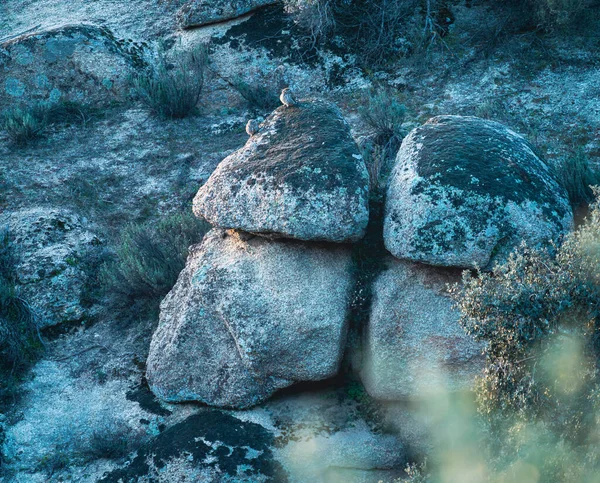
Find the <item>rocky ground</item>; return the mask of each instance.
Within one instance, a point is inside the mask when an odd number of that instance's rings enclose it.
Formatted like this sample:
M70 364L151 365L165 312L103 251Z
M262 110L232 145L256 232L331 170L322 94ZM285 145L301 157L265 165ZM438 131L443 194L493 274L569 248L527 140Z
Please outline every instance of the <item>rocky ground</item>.
M290 387L251 410L217 410L198 404L167 404L156 400L145 379L145 364L157 318L115 310L106 297L84 299L87 255L113 249L114 239L127 223L156 220L165 214L191 208L193 197L221 160L244 145L246 120L269 112L257 112L229 84L239 74L250 82L280 82L293 86L301 97L314 96L334 102L348 121L355 141L371 133L357 112L365 90L376 84L391 86L407 108L405 131L439 114L473 115L502 122L534 143L550 161L560 161L582 150L595 162L600 151L600 55L594 30L585 24L566 35L560 31L540 37L528 31L490 46L479 38L487 10L458 5L450 34L425 52L416 53L384 71L370 72L355 65L354 58L342 49L318 51L307 60L297 48L295 29L278 4L227 22L186 30L179 29L175 14L184 2L143 0L130 1L7 0L0 5L0 69L3 48L20 35L68 25L93 24L109 28L116 38L151 46L163 41L175 53L209 42L212 60L199 115L180 120L161 120L111 86L113 101L86 114L83 122L53 126L44 138L26 147L14 147L0 137L0 224L10 224L21 238L23 290L43 317L45 352L0 410L0 435L4 456L0 461L0 481L250 481L391 481L402 474L412 452L421 449L420 425L402 409L402 403L376 404L350 374ZM0 105L16 100L8 91L7 75L0 71ZM80 62L74 82L85 75L86 62ZM122 442L116 451L106 449L107 440Z

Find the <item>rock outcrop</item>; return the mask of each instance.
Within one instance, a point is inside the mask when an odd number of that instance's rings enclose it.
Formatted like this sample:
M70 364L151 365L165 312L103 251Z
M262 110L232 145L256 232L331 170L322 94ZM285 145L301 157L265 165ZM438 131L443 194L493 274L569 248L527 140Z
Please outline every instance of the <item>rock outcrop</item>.
M534 246L555 240L571 228L573 219L566 192L557 182L547 163L537 155L529 143L522 137L498 123L472 117L440 116L413 130L402 142L390 180L385 207L384 237L386 247L395 257L441 266L472 267L485 267L496 261L502 261L523 240Z
M54 103L60 100L85 103L100 103L105 104L122 96L126 93L129 77L134 66L142 64L141 47L116 39L109 29L84 24L64 26L23 35L0 44L0 110L16 105L38 102Z
M236 18L262 7L278 3L278 0L190 0L183 5L177 14L177 20L180 27L185 28L199 27Z
M7 226L16 251L17 261L16 271L19 285L19 294L34 310L38 324L41 328L64 323L80 321L87 316L88 309L82 306L81 293L85 283L86 275L82 268L82 259L87 252L102 243L98 237L90 231L81 218L67 210L55 208L33 208L14 212L0 217L0 228Z
M447 285L460 281L460 270L435 267L399 260L389 257L386 261L386 269L377 276L373 288L373 298L363 351L364 360L361 375L365 387L372 397L382 400L394 400L421 396L430 391L468 389L483 366L482 346L467 335L458 322L459 315L447 293Z
M302 102L298 107L281 107L274 111L261 126L259 133L251 137L245 146L222 161L194 199L194 213L216 226L275 237L338 242L356 241L364 235L368 222L369 181L366 166L350 133L349 127L337 109L331 104L313 100Z
M151 389L161 399L172 402L197 401L216 406L242 408L260 403L277 390L299 381L314 381L331 377L337 373L345 342L347 313L352 289L351 254L347 247L310 245L293 241L277 241L213 229L200 244L192 247L186 265L175 286L161 304L160 322L152 340L147 365L147 376Z

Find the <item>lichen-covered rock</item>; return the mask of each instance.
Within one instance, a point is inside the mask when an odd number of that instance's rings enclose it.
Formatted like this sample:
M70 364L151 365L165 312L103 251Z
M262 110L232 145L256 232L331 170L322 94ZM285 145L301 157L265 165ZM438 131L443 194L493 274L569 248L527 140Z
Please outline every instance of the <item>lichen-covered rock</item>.
M277 0L190 0L183 5L177 14L178 25L183 28L191 28L224 21L239 17L259 8L277 3Z
M81 293L85 283L86 275L82 268L82 260L88 252L101 244L100 239L86 227L84 222L81 218L67 210L56 208L30 208L0 216L0 228L7 227L16 251L17 261L16 271L18 279L19 294L34 309L39 326L43 328L59 324L83 320L88 315L89 309L82 306Z
M253 422L242 421L233 416L217 410L201 410L162 432L154 439L140 448L129 464L120 469L112 471L98 481L105 483L150 481L171 482L175 481L204 482L263 482L286 481L285 474L279 463L275 461L272 449L275 443L275 438L272 432Z
M435 267L399 260L389 257L386 261L386 267L375 280L373 288L373 298L369 321L367 326L361 375L365 387L371 396L383 400L394 400L420 396L432 390L457 390L469 388L475 377L483 367L482 346L467 335L458 322L459 315L447 293L447 285L460 281L460 272L455 269Z
M163 400L177 402L196 400L215 406L242 408L260 403L277 390L299 381L315 381L335 376L342 356L346 331L346 318L352 283L350 250L346 247L309 245L293 241L278 241L214 229L206 235L202 243L191 248L186 266L173 289L162 302L159 325L152 339L147 365L147 378L154 393Z
M472 117L440 116L413 130L403 141L390 180L385 207L384 239L386 247L394 256L434 265L484 268L494 262L503 260L523 240L534 246L555 240L571 228L573 216L565 190L558 184L546 162L538 156L526 140L501 124Z
M11 106L36 102L54 103L60 100L85 103L107 103L124 95L127 91L128 79L132 72L132 67L142 65L141 46L119 40L107 29L84 24L60 27L26 34L0 44L0 111Z
M281 107L274 111L261 126L259 133L251 137L244 147L223 160L194 199L194 213L216 226L276 237L339 242L356 241L364 235L368 221L368 175L365 164L351 135L349 127L337 109L329 103L310 100L293 107Z

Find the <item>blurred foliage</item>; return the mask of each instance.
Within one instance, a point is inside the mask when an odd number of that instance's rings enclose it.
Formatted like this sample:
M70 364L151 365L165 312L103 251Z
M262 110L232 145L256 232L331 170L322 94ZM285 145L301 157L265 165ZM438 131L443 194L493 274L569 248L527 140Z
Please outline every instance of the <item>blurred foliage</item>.
M524 245L515 251L507 262L497 266L489 273L464 273L462 285L451 288L462 315L461 322L467 331L485 344L486 365L473 396L468 393L440 393L430 396L419 408L430 422L433 449L425 467L409 466L405 482L484 482L600 482L600 388L598 374L600 347L600 207L596 201L585 224L567 237L562 245L551 250L533 250Z

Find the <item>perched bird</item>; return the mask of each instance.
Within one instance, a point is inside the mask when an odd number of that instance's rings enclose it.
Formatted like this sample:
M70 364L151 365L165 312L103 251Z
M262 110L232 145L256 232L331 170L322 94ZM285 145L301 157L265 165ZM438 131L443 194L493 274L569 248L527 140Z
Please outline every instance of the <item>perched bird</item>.
M283 89L280 96L280 100L285 107L295 106L298 104L297 100L295 98L293 93L290 88L286 88L284 89Z
M247 122L246 127L246 131L250 137L254 136L259 130L259 121L256 119L252 119Z

